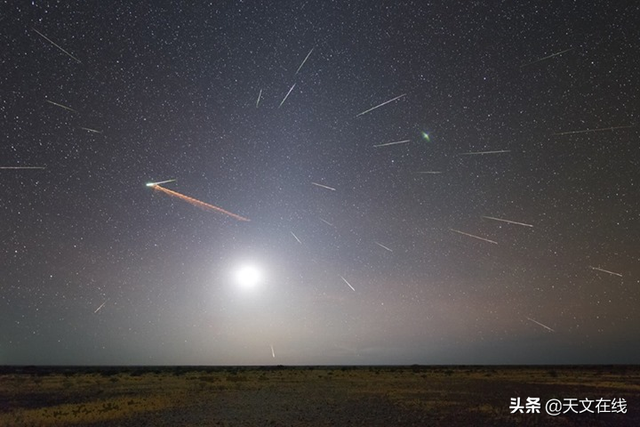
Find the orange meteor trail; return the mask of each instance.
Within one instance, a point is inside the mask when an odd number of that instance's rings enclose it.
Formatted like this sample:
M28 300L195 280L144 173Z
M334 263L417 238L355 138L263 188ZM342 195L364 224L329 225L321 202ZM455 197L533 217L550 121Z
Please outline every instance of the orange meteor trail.
M219 212L225 214L234 218L240 221L251 221L248 219L240 216L227 211L221 208L215 206L182 194L165 188L156 184L151 187L155 190L158 190L163 192L168 195L181 199L195 206L203 209L208 210Z

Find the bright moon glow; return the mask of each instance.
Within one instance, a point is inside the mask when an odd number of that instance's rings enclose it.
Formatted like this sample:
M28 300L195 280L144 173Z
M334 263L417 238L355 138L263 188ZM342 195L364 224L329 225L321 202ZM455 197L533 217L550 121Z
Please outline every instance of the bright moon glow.
M246 265L239 268L235 274L236 280L241 287L247 289L251 289L256 287L260 282L262 278L262 274L260 270L256 267L251 265Z

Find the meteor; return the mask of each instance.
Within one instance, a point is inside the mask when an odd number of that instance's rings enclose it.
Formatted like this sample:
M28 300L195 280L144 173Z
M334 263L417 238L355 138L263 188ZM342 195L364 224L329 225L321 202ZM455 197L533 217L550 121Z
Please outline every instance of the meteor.
M533 225L519 222L503 219L487 216L482 216L482 218L503 222L511 224L524 226L529 227L533 227Z
M558 136L565 135L578 134L596 132L611 131L621 129L626 129L635 127L635 125L627 125L625 126L620 126L604 128L590 129L581 130L573 131L568 131L564 132L554 133L554 135Z
M46 169L46 167L36 166L2 166L1 165L0 170L31 170L42 169Z
M498 244L497 242L481 237L467 233L458 230L452 229L449 230L469 237L470 237L484 241L490 243L494 244Z
M67 110L76 113L78 113L79 112L70 107L51 101L47 99L45 99L45 101L53 105Z
M410 140L406 139L408 140L404 140L386 143L375 145L373 146L374 148L381 147L389 146L394 145L402 144L410 142Z
M94 314L95 314L99 311L104 307L108 300L108 299L104 301L94 312Z
M76 62L81 63L81 61L72 55L64 49L55 43L50 39L40 32L34 28L32 28L35 32L54 46L70 57L76 61Z
M355 290L351 284L342 276L340 274L339 278L340 276L342 280L355 292Z
M290 232L295 239L299 244L303 244L302 243L298 237L291 231L292 232Z
M492 151L472 152L462 153L459 155L477 155L494 154L507 153L512 151L510 150L494 150L496 151Z
M360 113L354 117L358 117L366 114L374 110L394 101L406 96L406 94L402 94L402 95L396 97L371 108Z
M149 186L155 190L163 192L168 195L174 197L178 198L197 207L207 210L222 213L240 221L251 221L248 219L243 217L227 211L223 209L218 207L201 201L196 199L171 190L165 188L161 186L156 183L148 183L147 186Z
M311 182L311 184L319 187L327 189L332 191L336 191L336 189L335 188L320 184L319 183Z
M89 128L84 127L80 127L80 129L82 129L88 132L101 134L103 132L101 131Z
M374 241L375 244L390 252L393 252L393 250L392 250L384 245L383 245L380 243Z
M321 221L326 224L332 227L334 226L334 225L325 220L321 218L319 218L320 220Z
M294 88L296 84L294 83L285 96L281 102L278 108L280 108L284 103L289 96L292 91Z
M313 50L313 48L312 48L307 55L303 61L300 65L295 74L297 75L300 70L306 62L309 57L311 54Z
M551 332L555 332L555 330L533 319L527 317L528 320L535 323L544 328L550 331Z
M152 182L146 183L146 186L149 187L154 187L158 185L163 184L169 183L177 181L177 179L171 179L167 180L158 182Z
M589 266L592 270L594 270L606 273L612 275L623 277L622 274L614 272L597 267Z
M572 50L574 48L570 48L547 56L533 61L525 64L520 67L521 68L541 62L552 58L563 54Z
M259 106L260 101L262 97L262 89L260 89L258 97L256 103L256 108L260 107Z

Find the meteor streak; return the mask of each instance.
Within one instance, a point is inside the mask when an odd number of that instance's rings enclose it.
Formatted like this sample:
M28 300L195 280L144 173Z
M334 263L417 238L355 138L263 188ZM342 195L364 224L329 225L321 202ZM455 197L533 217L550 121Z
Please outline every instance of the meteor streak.
M533 61L525 64L520 67L521 68L540 62L544 61L563 54L572 50L574 48L570 48L550 55Z
M418 171L417 174L440 174L443 172L439 171Z
M330 226L333 227L334 225L325 220L321 218L319 218L321 221Z
M273 345L270 345L272 354L273 359L274 358L276 357L275 352Z
M390 252L392 252L394 251L384 245L380 244L382 243L375 242L373 242L377 245Z
M458 230L452 229L449 230L466 236L467 236L478 239L484 241L494 244L497 244L497 242L481 237L467 233Z
M278 108L280 108L284 103L290 94L291 92L294 88L296 84L294 83L285 96L281 102Z
M527 317L528 320L535 323L544 328L550 331L551 332L555 332L555 330L533 319Z
M108 300L108 299L104 301L94 312L95 315L99 310L103 308Z
M256 103L256 108L260 107L259 106L260 101L262 96L262 89L260 89L258 97Z
M0 166L0 170L27 170L42 169L46 169L46 167L34 166L2 166L1 168Z
M296 240L299 244L303 244L302 243L298 237L291 231L290 233L292 234L292 235Z
M313 50L313 48L312 48L307 55L303 61L300 65L295 74L297 75L300 70L303 66L311 54Z
M492 217L486 216L482 216L482 218L484 218L492 220L499 221L511 224L519 225L529 227L533 227L533 225L528 224L514 221L503 219Z
M494 151L472 152L462 153L459 155L477 155L494 154L507 153L512 151L510 150L496 150Z
M609 274L621 277L623 277L622 274L614 272L597 267L589 266L589 268Z
M157 185L174 182L178 180L176 179L171 179L167 180L158 182L152 182L146 183L146 186L149 187L153 187Z
M43 34L34 28L32 28L34 31L50 43L67 55L79 63L81 63L81 61L72 55L64 49L55 43Z
M378 105L360 113L355 116L356 117L358 117L366 114L376 109L394 101L406 96L406 94L403 94L394 98L384 102Z
M101 131L89 128L84 127L80 127L80 129L82 129L92 133L96 133L100 134L103 132Z
M372 146L374 147L382 147L394 145L407 143L411 141L409 140L400 140L402 141L397 141L393 142L385 143L377 145Z
M45 101L55 106L68 110L73 112L78 113L76 110L67 106L45 99Z
M571 131L556 133L553 134L555 135L563 135L578 134L596 132L611 131L619 129L626 129L635 127L635 125L629 125L625 126L621 126L604 128L590 129L581 130L575 131Z
M355 292L355 290L351 284L342 276L340 274L341 279Z
M222 213L240 221L250 221L250 220L241 216L234 214L216 206L209 204L193 198L171 190L165 188L157 184L150 186L155 190L161 191L168 195L181 199L195 206L203 209L217 212Z
M332 191L336 191L336 189L335 188L320 184L319 183L311 182L311 184L312 184L319 187L327 189Z

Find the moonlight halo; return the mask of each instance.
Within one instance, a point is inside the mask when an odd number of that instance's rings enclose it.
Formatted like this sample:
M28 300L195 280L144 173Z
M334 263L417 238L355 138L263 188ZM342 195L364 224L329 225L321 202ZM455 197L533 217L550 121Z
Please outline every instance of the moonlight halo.
M263 273L261 269L257 266L253 264L242 264L235 270L234 275L235 282L241 289L246 290L253 290L261 284L263 280Z

